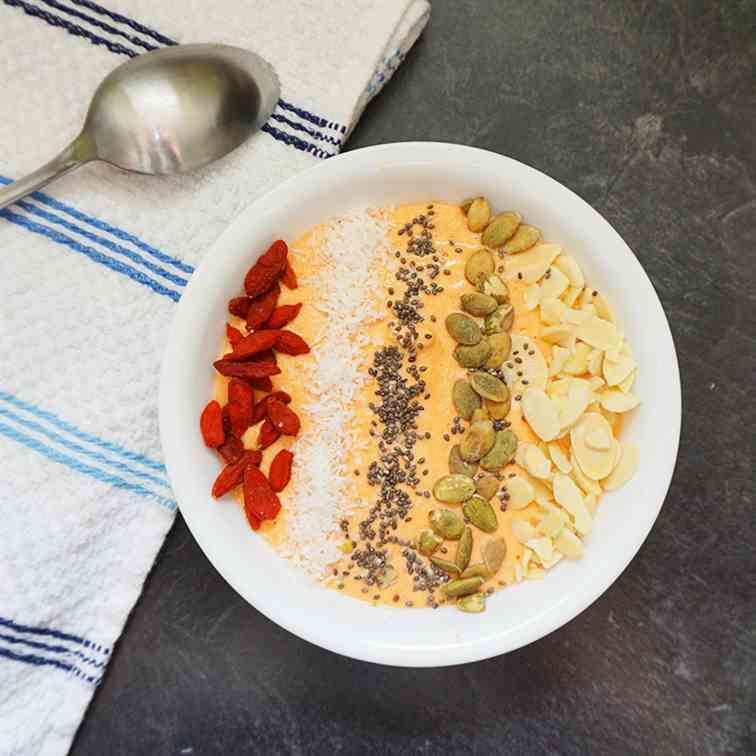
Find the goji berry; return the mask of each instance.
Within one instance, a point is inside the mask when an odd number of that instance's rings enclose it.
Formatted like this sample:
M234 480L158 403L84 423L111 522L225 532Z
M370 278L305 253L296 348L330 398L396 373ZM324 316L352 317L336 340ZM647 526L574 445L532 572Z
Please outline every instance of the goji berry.
M233 348L237 343L238 343L244 338L243 334L238 329L231 325L227 323L226 326L226 334L227 338Z
M266 293L252 300L246 318L246 325L248 330L257 330L269 319L276 306L281 290L278 284L274 284L272 288Z
M246 318L250 303L250 299L246 296L241 296L230 299L228 305L228 310L230 314L242 319Z
M297 278L290 261L287 257L285 269L283 273L281 279L284 284L288 289L293 290L298 288L298 283Z
M298 303L293 305L282 305L275 308L269 318L264 324L264 328L269 329L279 329L294 319L298 314L302 307L302 303Z
M248 362L238 363L224 359L214 361L213 366L222 375L229 377L237 377L250 379L251 384L263 390L269 390L257 385L252 379L258 379L273 375L279 374L281 371L279 367L273 363L261 362Z
M245 291L249 297L256 297L268 291L276 282L284 271L287 258L288 248L285 242L277 239L270 247L247 272L244 282Z
M269 471L269 481L272 489L276 492L282 492L290 480L293 457L293 453L286 449L281 449L272 460Z
M222 425L224 433L227 436L231 431L231 420L227 404L222 408Z
M227 464L237 461L244 454L244 446L240 438L232 433L227 433L225 440L217 449L218 452Z
M255 531L259 530L261 525L261 521L255 516L249 508L245 507L244 509L245 515L249 524L251 528Z
M212 488L212 495L216 498L220 498L237 486L242 483L246 467L251 464L254 465L253 458L250 457L249 452L246 452L234 462L226 466L217 477Z
M254 406L254 391L252 386L248 382L238 378L232 378L228 385L229 413L232 428L234 433L241 437L250 425Z
M208 403L201 414L200 421L201 432L206 445L211 448L217 448L224 442L225 438L223 427L222 409L220 404L214 400Z
M296 436L299 431L301 424L298 416L292 410L279 400L274 399L267 402L267 411L268 417L277 430L286 435Z
M255 362L270 362L276 365L277 361L276 353L271 349L267 349L254 355L248 361Z
M261 427L258 439L258 449L265 449L277 440L281 434L269 417L266 418Z
M268 377L260 377L258 378L250 378L249 380L251 384L254 388L264 392L271 392L273 388L272 380Z
M288 404L292 401L292 397L285 391L281 390L276 391L271 393L264 399L267 401L271 401L275 399L280 401L284 403L284 404Z
M223 359L234 362L238 362L246 360L258 353L271 348L277 342L278 332L274 331L265 330L250 334L245 337L236 345L231 353L224 355Z
M274 391L256 403L253 409L252 418L250 425L253 426L262 421L267 415L267 403L275 399L287 404L291 402L291 396L286 392L282 390Z
M274 520L281 508L280 501L264 474L256 467L248 465L244 471L244 503L245 511L249 510L258 520Z
M310 352L310 348L301 336L289 330L280 330L274 347L276 351L286 354L293 355L300 355Z

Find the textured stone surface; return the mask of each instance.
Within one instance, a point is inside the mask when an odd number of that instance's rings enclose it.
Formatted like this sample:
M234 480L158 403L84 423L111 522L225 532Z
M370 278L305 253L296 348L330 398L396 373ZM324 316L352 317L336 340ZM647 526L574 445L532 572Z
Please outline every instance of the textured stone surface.
M413 138L463 142L505 153L542 170L574 189L606 216L636 252L656 286L671 321L683 376L684 425L677 471L661 517L636 559L605 595L563 630L508 656L460 668L412 671L369 666L318 649L280 630L235 595L207 562L179 517L116 652L111 667L75 743L73 754L404 754L408 753L743 754L756 752L756 474L756 403L753 398L756 356L756 3L746 0L717 3L637 1L436 0L427 33L378 100L370 106L349 147Z

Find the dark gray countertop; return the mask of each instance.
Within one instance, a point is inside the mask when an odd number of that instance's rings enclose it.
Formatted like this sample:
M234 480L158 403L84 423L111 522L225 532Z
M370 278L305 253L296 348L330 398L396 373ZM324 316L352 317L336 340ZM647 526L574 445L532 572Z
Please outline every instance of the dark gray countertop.
M232 592L201 553L179 515L74 744L74 756L133 754L343 754L470 753L743 754L756 752L756 400L756 1L709 3L692 0L436 1L428 30L382 95L369 108L348 147L411 139L449 140L489 148L530 164L568 185L606 216L635 251L655 285L668 314L679 354L684 396L683 434L676 474L660 518L635 560L606 594L565 628L510 655L462 667L433 670L404 670L366 665L313 647L272 624Z

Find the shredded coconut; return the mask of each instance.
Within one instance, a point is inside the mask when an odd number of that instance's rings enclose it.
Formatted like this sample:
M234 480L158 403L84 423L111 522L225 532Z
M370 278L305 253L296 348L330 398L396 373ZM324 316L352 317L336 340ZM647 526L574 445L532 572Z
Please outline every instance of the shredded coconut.
M327 316L326 324L312 346L313 362L305 377L312 400L303 410L312 421L310 432L302 435L293 447L297 482L296 492L287 502L288 540L282 550L312 575L323 576L327 566L339 558L338 543L332 536L340 520L351 512L346 489L349 478L348 457L367 447L366 439L351 426L357 407L357 400L369 377L362 363L369 342L365 325L382 315L375 298L376 261L389 259L388 222L366 210L329 223L321 239L315 241L324 264L308 282L322 295L314 305Z

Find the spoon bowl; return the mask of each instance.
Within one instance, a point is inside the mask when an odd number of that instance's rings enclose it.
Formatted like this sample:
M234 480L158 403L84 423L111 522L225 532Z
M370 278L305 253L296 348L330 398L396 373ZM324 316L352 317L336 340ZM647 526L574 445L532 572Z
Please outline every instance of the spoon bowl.
M201 167L229 153L245 141L262 126L272 113L280 94L279 80L270 64L253 52L230 46L211 44L190 44L153 51L128 61L111 72L100 84L93 96L81 134L59 155L40 169L0 191L0 209L90 160L102 160L129 171L162 175L181 173Z

